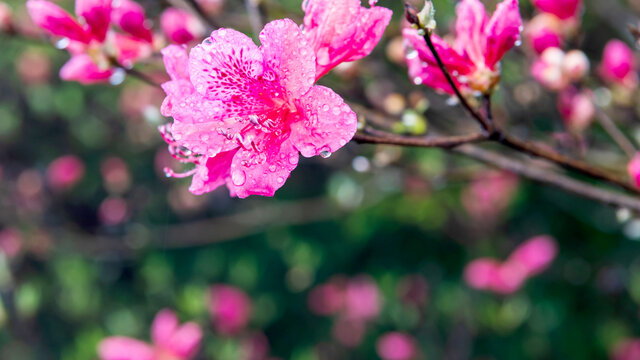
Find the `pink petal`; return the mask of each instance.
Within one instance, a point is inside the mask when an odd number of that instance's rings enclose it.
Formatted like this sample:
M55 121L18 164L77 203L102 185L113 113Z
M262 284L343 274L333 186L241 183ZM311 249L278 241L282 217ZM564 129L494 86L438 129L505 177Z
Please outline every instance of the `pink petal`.
M459 53L444 40L436 35L432 35L431 38L437 52L450 73L457 73L460 75L466 75L475 70L476 65ZM442 72L438 67L436 60L431 51L428 47L424 38L418 34L417 29L403 29L403 36L408 45L415 50L422 61ZM408 56L412 53L410 52Z
M456 46L457 50L465 53L474 63L479 64L483 63L486 43L486 35L484 31L488 21L489 21L483 4L478 0L464 0L458 4L456 12L457 16L456 29Z
M511 49L520 39L520 34L522 27L522 20L519 10L518 0L503 0L497 7L489 22L485 31L487 38L487 43L485 64L492 69L500 61L507 51Z
M318 79L342 62L357 60L369 54L381 39L383 33L390 21L392 13L389 9L377 7L368 9L360 6L360 0L344 0L340 1L326 0L309 0L303 2L305 33L315 49L317 60L316 80Z
M229 181L231 164L238 149L221 153L213 157L208 158L205 164L200 165L195 175L193 176L191 185L189 189L194 195L200 195L211 192L215 190Z
M137 38L150 43L153 41L153 35L148 26L144 9L141 5L131 0L118 0L113 7L112 16L112 21L118 25L124 31Z
M138 340L125 337L110 337L101 341L98 347L98 353L101 360L156 360L154 354L154 348L147 344Z
M316 156L325 151L330 153L335 152L351 140L357 130L357 117L350 107L344 103L343 99L330 89L322 86L315 86L305 95L296 102L297 106L303 117L291 125L291 135L290 140L299 151L306 157Z
M190 322L184 324L178 328L168 342L163 347L168 351L181 358L188 359L192 358L197 353L199 349L203 334L201 328L195 323Z
M376 351L382 360L411 360L415 358L417 351L415 339L406 333L394 332L384 334L378 339L376 345Z
M270 22L265 27L259 35L262 45L261 50L263 55L266 68L273 71L279 82L287 91L289 98L298 98L307 92L311 87L315 81L315 57L314 52L299 27L291 19L283 19Z
M189 76L188 69L189 60L187 52L185 48L181 46L175 45L169 45L162 50L163 59L167 73L168 73L172 80L185 79L189 80Z
M500 265L496 260L483 258L472 261L466 266L464 272L464 279L470 287L481 290L489 290L497 277L498 277Z
M115 49L118 62L125 65L130 65L138 60L151 56L153 50L151 44L138 37L126 34L118 33L111 33L110 36L111 42Z
M193 86L189 80L183 80L179 79L177 80L169 81L161 85L163 89L167 95L161 107L161 112L163 116L171 117L173 114L174 105L179 104L182 100L191 95L196 91Z
M573 17L577 15L582 3L582 0L532 0L532 3L537 7L544 12L550 13L554 15L563 20L566 20Z
M216 331L223 334L228 335L236 333L244 329L250 320L252 311L252 307L251 300L247 294L242 290L232 286L222 284L212 285L210 292L210 300L209 309Z
M516 248L509 258L508 262L516 262L522 265L525 269L527 273L527 276L535 275L545 270L551 263L557 254L557 246L555 240L549 236L541 236L530 239L517 248Z
M172 310L164 309L157 314L152 324L151 330L151 334L154 344L158 345L162 345L168 343L176 330L178 329L179 322L177 316Z
M181 9L170 7L163 12L160 20L162 31L170 41L179 44L185 44L191 42L204 34L205 29L200 20L200 19L188 11Z
M111 6L112 0L76 0L76 15L85 19L95 39L101 42L105 40L106 34L110 24L111 12Z
M413 52L408 55L406 60L409 72L409 76L415 85L422 85L453 95L454 93L453 88L450 86L441 70L437 66L429 65L420 58L417 54L417 52Z
M42 0L28 0L26 4L29 13L34 23L48 32L53 35L67 38L85 43L90 42L90 36L74 18L67 12L58 6L48 1Z
M84 54L79 55L75 55L60 69L60 77L66 81L75 81L84 84L93 84L108 81L112 73L111 69L104 70L99 68L93 61L90 56Z
M230 180L227 185L232 193L236 194L239 198L245 198L251 195L273 196L278 189L283 186L293 169L297 166L299 154L289 139L282 141L282 138L272 135L272 137L262 142L260 146L265 147L259 152L251 150L240 149L235 156L232 163Z

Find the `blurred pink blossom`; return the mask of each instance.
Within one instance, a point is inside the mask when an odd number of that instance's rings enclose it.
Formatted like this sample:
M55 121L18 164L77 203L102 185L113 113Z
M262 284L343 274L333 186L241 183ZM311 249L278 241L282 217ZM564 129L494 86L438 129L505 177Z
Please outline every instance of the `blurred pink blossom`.
M327 316L337 314L344 306L345 299L344 298L344 289L346 285L346 279L341 280L335 279L331 281L317 286L309 292L308 299L308 304L311 311L316 315Z
M13 16L11 7L4 2L0 1L0 32L4 32L9 31L13 28Z
M640 188L640 152L635 155L635 156L631 161L628 166L628 172L633 184L638 187Z
M618 85L625 88L634 89L638 87L638 77L637 73L638 69L633 50L628 47L625 43L619 40L610 40L607 44L604 49L602 61L598 70L601 77L606 81L614 85Z
M514 174L506 172L492 171L486 171L477 175L474 179L462 193L462 205L470 216L479 223L488 224L495 222L504 212L508 207L517 191L519 184L518 177Z
M85 165L81 159L74 155L67 155L58 158L51 163L48 168L46 174L47 181L51 188L57 191L64 191L71 188L81 181L85 174Z
M23 246L23 239L22 235L20 231L14 228L7 228L0 231L0 252L4 254L8 258L13 258L17 256L20 252Z
M477 91L484 93L490 93L498 82L500 78L500 69L499 62L508 51L519 42L522 23L517 0L504 0L498 4L497 8L492 17L488 18L483 4L478 0L463 0L457 7L456 38L453 46L435 34L431 36L434 45L448 70L453 76L457 87L467 94ZM416 29L408 28L402 31L409 49L406 58L409 69L409 75L415 84L422 84L453 95L453 90L442 73L434 57L423 38Z
M37 85L47 82L51 74L51 61L48 55L41 51L33 49L28 49L23 52L20 55L16 60L16 69L19 76L23 83L30 85Z
M157 314L151 328L151 336L153 343L149 344L135 339L124 337L110 337L101 341L98 347L98 353L101 360L189 360L195 357L199 349L202 338L202 331L198 325L191 322L180 325L177 317L174 312L164 309Z
M274 21L266 25L260 36L262 45L259 49L248 36L231 29L221 29L214 31L209 39L192 49L189 56L182 47L170 46L163 51L166 68L172 80L163 85L167 96L162 108L163 115L174 117L174 123L161 129L174 157L184 162L195 164L195 169L180 176L168 170L167 175L180 177L193 176L190 190L195 194L210 192L225 184L232 195L244 198L253 195L273 196L284 183L298 163L299 153L307 157L319 155L328 156L349 142L355 133L357 125L356 115L335 92L325 87L315 85L315 57L312 48L297 25L289 19Z
M383 335L379 338L376 344L376 351L379 357L384 360L411 360L415 358L417 354L416 343L414 338L406 333L395 332L391 332Z
M535 16L526 26L524 32L525 37L530 45L537 54L541 54L548 48L560 48L563 42L561 29L562 27L562 22L555 16L543 13Z
M381 298L378 287L374 280L367 276L360 276L350 280L345 289L344 315L347 319L352 320L366 321L375 319L379 314L381 306Z
M611 360L640 360L640 339L625 339L617 343L614 348L611 355Z
M570 132L576 134L582 134L590 125L595 115L596 111L591 93L588 90L580 91L572 87L562 90L558 97L558 110L564 121L565 125Z
M392 13L389 9L375 6L376 1L369 1L371 8L362 7L360 0L305 0L302 6L305 12L304 25L304 32L316 54L316 80L328 73L331 69L344 62L356 61L370 54L381 38L391 19Z
M100 205L98 210L98 214L99 218L104 225L113 226L118 225L122 223L127 219L129 215L129 211L127 202L123 199L118 197L111 197L104 200Z
M185 10L172 7L170 7L163 12L160 19L161 27L163 32L171 42L179 44L187 44L199 38L204 35L206 29L199 18L190 12Z
M224 335L231 335L242 331L247 325L250 319L252 310L251 300L245 292L233 286L219 284L211 286L210 294L209 311L216 331Z
M548 268L557 254L557 246L554 239L548 236L540 236L533 238L518 246L504 263L498 261L493 259L483 258L472 261L465 267L464 274L464 278L468 285L475 289L489 291L505 295L513 293L521 288L528 278L538 274Z
M590 64L586 55L581 50L572 50L566 53L558 47L550 47L543 51L540 57L533 63L531 71L534 78L541 84L547 88L554 91L560 91L566 89L571 83L580 82L588 73L590 68Z
M115 157L109 157L102 162L100 169L105 188L111 193L117 194L121 194L127 191L131 184L131 177L128 166L121 158Z
M366 330L366 322L359 320L350 320L342 317L338 317L333 324L332 329L332 335L334 339L343 345L350 348L354 348L360 345L363 341Z
M582 0L532 0L532 3L539 9L544 12L552 14L563 20L574 18L578 16L581 9Z

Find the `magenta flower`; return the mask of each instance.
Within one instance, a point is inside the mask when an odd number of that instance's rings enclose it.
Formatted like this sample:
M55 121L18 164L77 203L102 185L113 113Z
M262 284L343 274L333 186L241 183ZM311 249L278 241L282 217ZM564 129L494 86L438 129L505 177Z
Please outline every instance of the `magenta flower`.
M300 29L293 21L287 19L270 22L260 34L261 48L257 47L249 37L232 29L221 29L213 32L210 38L192 49L188 57L184 49L172 45L163 51L167 70L173 80L163 85L167 96L162 108L163 115L174 117L174 123L162 129L173 155L184 162L195 163L195 169L181 176L194 175L190 190L195 194L203 194L226 184L232 196L243 198L253 195L272 196L284 183L298 163L299 153L306 157L319 155L328 156L349 142L355 133L357 126L356 115L335 92L322 86L314 86L316 71L314 51Z
M449 72L453 75L456 86L466 94L471 94L475 92L490 93L498 82L500 77L500 70L499 63L505 53L519 42L522 23L517 0L503 0L498 6L492 17L488 18L483 4L478 0L463 0L457 7L456 37L455 44L451 45L437 35L432 35L432 39L437 50ZM409 69L409 75L416 85L422 84L453 95L453 90L447 82L425 41L416 29L405 29L403 33L409 48L406 58Z
M179 44L187 44L202 36L205 32L205 28L199 19L194 15L186 10L170 7L163 12L160 21L162 30L170 41Z
M69 81L75 81L85 84L107 81L113 73L114 67L113 59L122 64L130 65L135 61L150 54L151 50L151 33L147 30L148 34L142 36L116 33L110 30L112 19L118 11L128 0L123 0L113 9L111 0L76 0L76 11L77 19L55 4L46 0L28 0L26 4L30 15L36 25L52 35L62 39L58 45L67 49L71 55L71 59L61 70L60 74L62 79Z
M67 155L58 158L50 164L47 170L46 175L49 185L56 191L62 191L70 189L80 181L81 181L85 173L85 166L83 161L75 155Z
M389 9L375 6L376 1L370 1L371 8L362 7L360 0L305 0L302 6L305 12L304 25L304 32L316 54L316 80L320 78L341 63L355 61L369 55L380 40L391 19L392 13Z
M638 84L637 66L633 50L628 47L625 43L619 40L610 40L605 47L601 64L598 70L601 77L606 81L614 85L618 85L628 89L633 89L637 88Z
M628 172L633 184L640 188L640 153L637 153L636 155L629 164L628 167Z
M552 14L556 16L560 19L565 20L576 17L581 9L582 0L532 0L533 5L535 6L543 12Z
M379 357L384 360L411 360L416 358L417 354L417 348L415 339L406 333L395 332L391 332L385 334L378 339L376 345L376 351Z
M209 309L216 331L226 335L234 334L243 330L247 325L251 316L252 307L251 300L245 292L240 289L227 285L212 285L210 292L210 298Z
M135 339L124 337L110 337L102 340L98 347L98 353L101 360L186 360L193 359L198 352L202 336L202 329L196 324L191 322L180 325L177 317L174 312L165 309L157 314L152 325L151 331L152 345Z

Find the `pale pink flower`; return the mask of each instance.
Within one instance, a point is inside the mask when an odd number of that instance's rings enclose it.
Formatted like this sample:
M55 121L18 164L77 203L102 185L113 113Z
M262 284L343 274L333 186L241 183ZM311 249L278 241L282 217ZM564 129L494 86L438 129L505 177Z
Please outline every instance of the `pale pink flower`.
M560 91L568 87L571 83L580 81L589 73L590 64L586 55L581 50L572 50L566 53L559 48L555 47L545 49L541 55L533 64L531 70L532 76L541 84L547 88L554 91Z
M578 82L582 80L588 73L590 68L590 63L588 58L585 53L580 50L574 49L566 53L562 66L563 72L566 77L572 82Z
M416 342L414 338L406 333L396 332L391 332L383 335L377 340L376 347L376 351L379 357L384 360L410 360L415 358L417 354Z
M22 235L20 231L14 228L7 228L0 231L0 253L4 254L8 258L13 258L17 256L20 252L22 248L23 240Z
M173 155L185 162L195 163L195 170L181 176L194 175L190 190L195 194L203 194L226 184L232 196L243 198L253 195L272 196L284 183L298 163L299 152L306 157L319 155L328 156L349 142L355 133L357 126L356 115L335 92L322 86L314 86L316 70L314 51L300 29L292 20L275 20L266 25L260 36L262 45L259 49L248 36L231 29L221 29L213 32L209 39L192 49L189 57L183 48L172 45L163 51L167 70L172 80L163 86L168 96L162 108L163 115L174 117L174 123L162 129Z
M251 300L245 292L233 286L219 284L211 287L209 303L209 311L216 331L225 335L231 335L239 332L245 329L250 319L252 310Z
M575 88L571 87L562 91L558 97L558 110L568 130L572 133L577 134L581 134L590 126L595 115L596 111L593 101L593 96L586 90L580 91Z
M377 284L374 280L367 276L360 276L350 280L345 289L345 300L343 314L344 317L350 320L367 321L375 319L379 314L381 306L381 298Z
M532 0L533 5L542 11L548 13L552 14L563 20L566 20L572 18L577 17L581 8L582 4L582 0Z
M304 32L316 54L316 80L341 63L358 60L370 54L381 38L391 19L392 11L382 7L375 6L376 1L370 1L371 8L362 7L360 0L304 0L302 7L305 12L304 25Z
M630 89L634 89L638 87L638 77L637 73L638 69L633 50L628 47L625 43L619 40L611 40L606 44L604 51L602 61L598 70L601 77L606 81L612 84L621 86Z
M4 2L0 2L0 32L7 31L11 30L13 26L13 15L11 7Z
M98 347L98 353L101 360L189 360L195 357L199 349L202 338L202 330L197 324L190 322L180 325L177 317L174 312L165 309L159 312L154 319L151 330L151 338L154 343L150 344L134 339L125 337L110 337L101 341Z
M556 16L549 14L543 13L535 16L526 26L524 31L524 35L528 43L537 54L541 54L548 48L556 47L560 48L563 43L562 32L562 23Z
M67 155L58 158L55 160L48 166L46 174L47 181L51 188L57 191L63 191L71 188L81 181L85 173L85 166L83 161L75 155Z
M638 187L640 188L640 152L636 154L636 155L629 164L628 167L628 172L633 184Z
M437 35L431 37L436 48L445 65L454 78L456 84L466 95L475 92L490 93L498 82L500 77L500 71L499 62L508 51L519 42L522 23L517 0L503 0L498 6L492 17L488 18L483 4L478 0L464 0L457 6L456 39L453 46L448 43ZM403 32L409 50L406 57L410 76L415 84L422 84L453 95L453 90L448 84L426 42L416 29L407 28Z
M186 10L170 7L162 13L160 21L162 30L170 41L179 44L187 44L204 35L206 29L198 17Z

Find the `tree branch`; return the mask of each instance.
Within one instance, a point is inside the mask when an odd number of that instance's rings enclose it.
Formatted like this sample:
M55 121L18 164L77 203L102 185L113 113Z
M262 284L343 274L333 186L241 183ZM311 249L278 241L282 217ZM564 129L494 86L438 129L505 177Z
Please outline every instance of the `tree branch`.
M637 150L633 143L626 137L611 118L607 115L605 111L601 109L597 109L596 117L599 123L613 140L623 151L627 155L630 160L636 155Z

